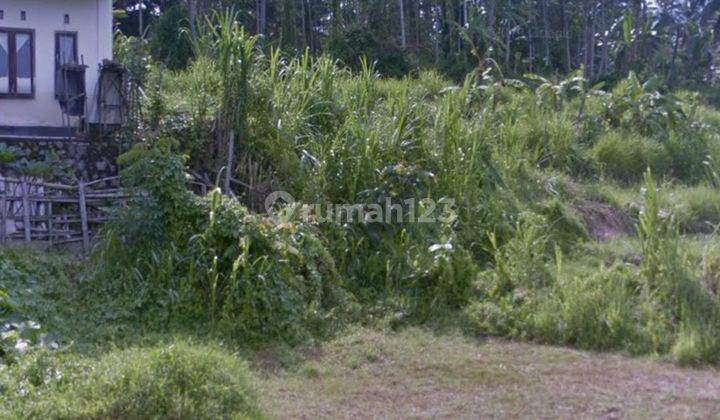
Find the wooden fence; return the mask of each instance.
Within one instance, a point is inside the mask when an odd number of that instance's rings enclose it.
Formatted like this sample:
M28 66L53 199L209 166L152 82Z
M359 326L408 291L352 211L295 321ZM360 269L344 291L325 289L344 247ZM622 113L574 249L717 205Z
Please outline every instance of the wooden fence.
M16 178L0 177L0 245L16 242L42 242L50 247L80 243L85 252L89 251L92 238L98 231L98 227L110 218L110 209L129 198L119 186L119 177L113 177L87 182L80 181L75 185L68 185L57 183L50 183L31 178Z
M13 178L0 176L0 246L13 243L37 244L48 248L79 244L86 253L90 250L91 242L102 224L108 222L112 216L111 209L125 203L132 195L120 187L120 177L113 177L87 182L80 181L75 185L47 182L29 177ZM244 198L249 202L263 203L266 187L260 188L232 179L234 187L247 189ZM204 196L215 187L194 175L192 180L188 181L187 187L196 194Z

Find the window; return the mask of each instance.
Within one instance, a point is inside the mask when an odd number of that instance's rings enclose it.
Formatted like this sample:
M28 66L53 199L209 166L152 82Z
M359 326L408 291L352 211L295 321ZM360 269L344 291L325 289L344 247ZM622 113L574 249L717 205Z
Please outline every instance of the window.
M27 20L27 16L26 11L21 11L21 19L22 21L26 21Z
M34 93L34 45L33 32L29 30L15 29L0 29L0 96L5 97L32 98Z
M65 14L64 17L64 24L70 24L70 16L69 14Z
M62 77L61 66L69 64L78 64L77 34L69 32L58 32L55 36L55 75L56 97L62 89L61 78Z
M55 57L56 67L66 64L78 64L77 43L77 33L59 32L56 35L56 42Z
M0 20L3 20L4 18L4 10L0 10Z
M5 32L0 32L0 94L6 94L10 93L9 86L9 34Z

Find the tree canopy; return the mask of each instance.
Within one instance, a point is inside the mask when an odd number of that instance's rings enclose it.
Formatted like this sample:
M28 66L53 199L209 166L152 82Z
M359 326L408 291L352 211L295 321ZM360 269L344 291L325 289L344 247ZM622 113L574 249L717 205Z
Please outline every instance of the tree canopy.
M395 0L389 1L366 0L115 0L115 7L124 11L117 25L126 35L138 35L141 31L154 42L153 54L171 68L183 67L191 53L189 44L180 39L183 27L194 32L197 20L215 9L234 8L248 32L262 35L260 46L278 47L289 53L310 50L313 54L328 53L351 67L359 67L362 55L377 63L377 70L386 75L400 75L419 68L436 68L451 76L458 77L473 69L495 63L507 74L540 73L569 73L583 67L587 79L598 81L626 75L629 70L663 76L668 83L709 81L714 75L718 40L720 0Z

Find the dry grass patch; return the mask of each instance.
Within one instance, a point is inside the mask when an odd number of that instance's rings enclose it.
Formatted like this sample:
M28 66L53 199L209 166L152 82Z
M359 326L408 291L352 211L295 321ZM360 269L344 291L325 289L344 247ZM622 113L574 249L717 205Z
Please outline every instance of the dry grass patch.
M386 333L364 329L358 329L306 354L306 361L290 368L267 371L261 386L265 411L276 418L439 417L451 418L494 417L568 417L583 416L613 418L629 416L652 417L710 417L720 412L720 373L714 370L689 370L647 359L637 359L498 340L476 341L457 334L436 334L423 329L412 328L398 333Z

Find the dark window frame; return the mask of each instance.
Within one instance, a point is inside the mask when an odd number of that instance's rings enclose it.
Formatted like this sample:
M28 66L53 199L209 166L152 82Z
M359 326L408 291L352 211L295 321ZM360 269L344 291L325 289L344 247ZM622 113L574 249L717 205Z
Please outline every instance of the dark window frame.
M35 69L35 32L33 29L19 28L12 28L0 27L0 33L8 33L8 53L9 87L10 93L0 93L0 99L35 99L35 82L36 78ZM31 80L31 93L16 93L17 87L17 61L16 34L25 34L30 36Z
M58 98L57 88L58 86L58 82L57 78L59 74L59 70L61 65L59 61L60 45L60 38L64 36L69 36L73 38L74 52L73 61L74 59L75 64L79 64L79 45L78 32L68 31L56 31L54 37L54 53L55 83L56 90L55 97Z

